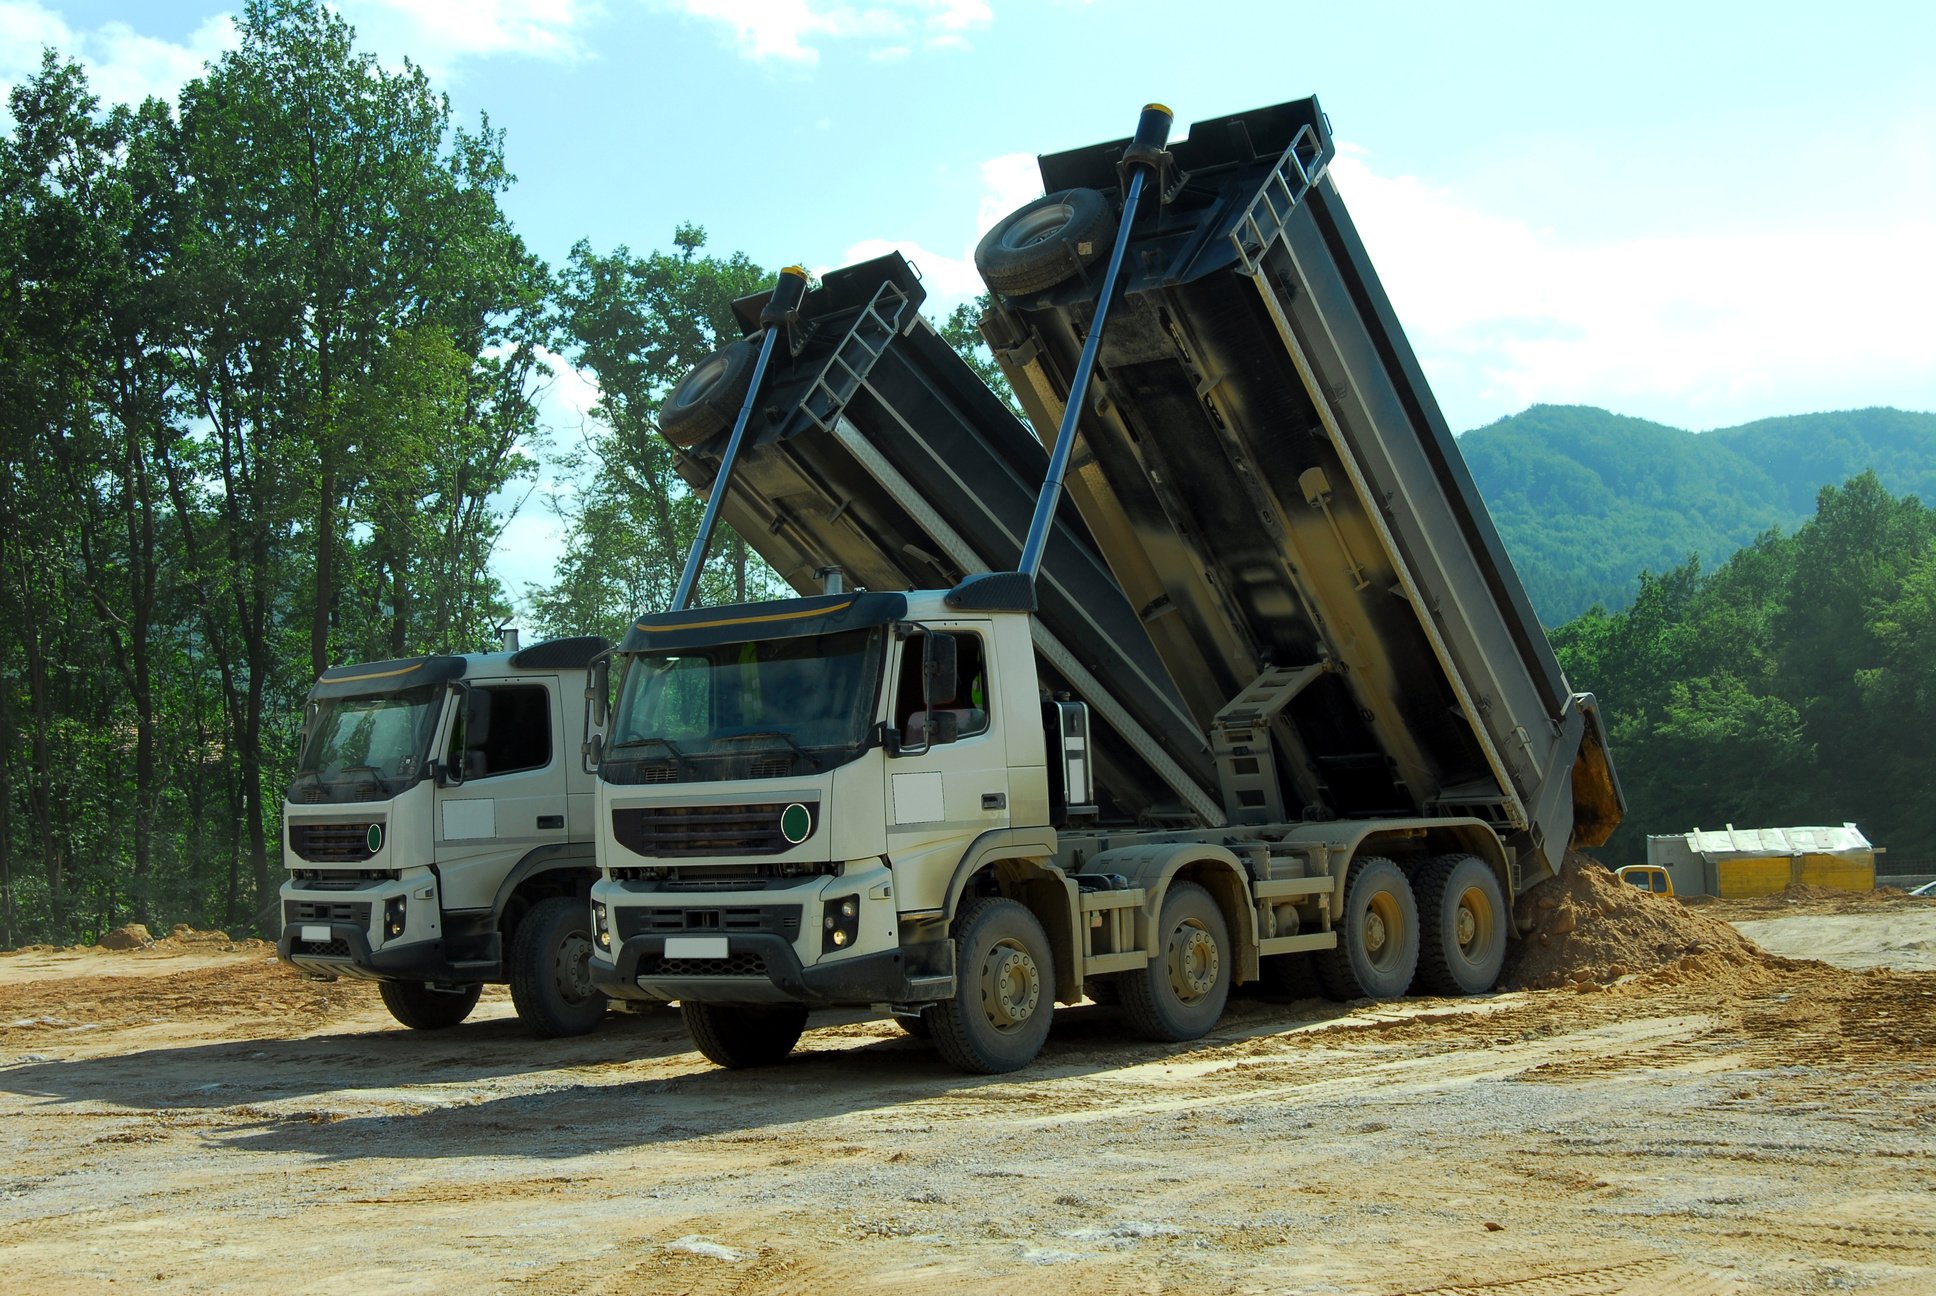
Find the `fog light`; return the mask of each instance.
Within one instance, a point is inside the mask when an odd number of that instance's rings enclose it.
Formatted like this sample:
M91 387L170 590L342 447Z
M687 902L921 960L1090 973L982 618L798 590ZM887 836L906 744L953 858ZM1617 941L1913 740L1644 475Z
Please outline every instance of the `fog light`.
M591 911L594 939L599 949L609 951L611 947L611 938L608 923L607 907L603 902L593 901L591 905Z
M404 934L407 924L408 897L398 896L390 899L386 902L384 914L384 933L386 940L393 940Z
M823 953L849 946L858 939L858 896L849 895L837 899L827 900L823 910Z

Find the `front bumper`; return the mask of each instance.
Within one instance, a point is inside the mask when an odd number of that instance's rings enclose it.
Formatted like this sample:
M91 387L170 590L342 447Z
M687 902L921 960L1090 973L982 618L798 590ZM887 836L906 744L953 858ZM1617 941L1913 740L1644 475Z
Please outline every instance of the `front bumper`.
M666 935L640 935L623 942L609 962L595 954L589 966L595 986L612 998L666 1002L677 1000L718 1003L804 1002L815 1005L925 1004L954 995L953 941L944 940L831 960L804 967L792 943L774 932L726 935L727 955L725 959L666 959Z
M381 980L419 980L428 982L453 983L494 980L491 967L459 967L452 964L444 940L419 941L372 950L367 932L353 924L329 923L329 940L321 942L305 939L302 929L317 927L313 922L286 926L277 942L278 957L304 971L325 977L348 976Z

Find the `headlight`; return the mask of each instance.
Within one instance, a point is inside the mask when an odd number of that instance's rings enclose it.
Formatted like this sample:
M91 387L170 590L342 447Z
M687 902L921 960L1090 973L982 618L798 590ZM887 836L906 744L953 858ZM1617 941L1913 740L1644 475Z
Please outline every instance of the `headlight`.
M408 897L398 896L389 899L386 903L384 914L384 933L386 940L393 940L403 935L407 925Z
M611 947L611 939L608 921L607 907L603 902L593 901L591 905L591 912L594 941L601 950L609 951Z
M824 902L822 954L853 945L858 935L858 897L851 895Z

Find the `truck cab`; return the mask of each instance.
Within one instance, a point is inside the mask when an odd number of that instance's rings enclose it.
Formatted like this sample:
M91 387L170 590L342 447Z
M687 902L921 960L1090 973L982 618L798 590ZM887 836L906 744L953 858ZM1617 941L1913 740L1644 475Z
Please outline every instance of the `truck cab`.
M375 978L392 1013L404 1025L426 1030L453 1025L467 1017L485 984L509 983L520 1017L539 1035L578 1034L595 1026L607 1006L584 974L591 941L586 896L595 873L591 813L594 787L575 749L584 714L583 671L609 644L599 638L572 638L499 653L432 656L330 668L318 679L307 701L298 766L284 803L281 958L313 976Z
M761 605L750 625L742 608L642 618L620 649L609 741L601 751L598 808L601 879L593 888L593 980L612 997L728 1003L916 1003L951 994L953 970L941 929L928 942L907 939L943 913L949 877L974 846L1025 831L1040 849L1053 849L1042 712L1025 616L962 615L933 591L819 596Z

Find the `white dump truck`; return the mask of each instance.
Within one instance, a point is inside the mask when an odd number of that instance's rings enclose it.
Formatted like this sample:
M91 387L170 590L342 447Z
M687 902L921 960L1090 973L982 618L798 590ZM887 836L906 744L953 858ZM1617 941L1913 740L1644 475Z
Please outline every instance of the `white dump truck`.
M1024 428L923 320L919 280L897 255L829 273L811 292L796 273L736 308L748 336L697 367L669 397L660 423L710 510L726 518L802 595L772 603L645 614L591 679L588 754L598 765L593 981L613 997L679 1002L697 1047L727 1067L782 1059L815 1006L875 1006L970 1072L1007 1072L1037 1056L1055 1003L1113 1001L1134 1033L1171 1042L1200 1036L1216 1023L1231 987L1308 960L1338 998L1487 992L1501 973L1516 895L1554 875L1568 846L1600 843L1624 809L1594 702L1563 677L1327 173L1334 144L1315 99L1204 122L1167 147L1167 111L1147 109L1134 138L1042 158L1045 195L990 231L977 256L994 303L982 328L1037 432Z
M284 806L281 958L317 978L352 976L377 979L387 1008L400 1023L420 1030L453 1026L469 1015L486 983L508 983L519 1017L539 1036L581 1035L597 1026L609 1003L589 979L588 891L596 875L592 840L594 787L577 751L584 722L584 671L609 642L590 637L552 640L516 651L426 657L333 667L320 676L308 698L298 767Z

